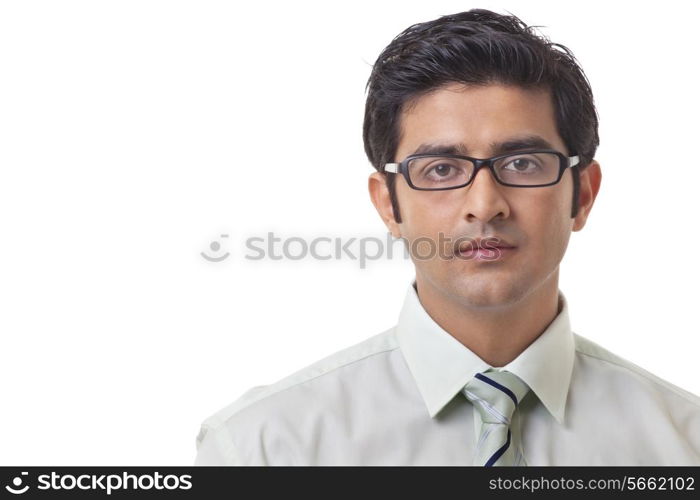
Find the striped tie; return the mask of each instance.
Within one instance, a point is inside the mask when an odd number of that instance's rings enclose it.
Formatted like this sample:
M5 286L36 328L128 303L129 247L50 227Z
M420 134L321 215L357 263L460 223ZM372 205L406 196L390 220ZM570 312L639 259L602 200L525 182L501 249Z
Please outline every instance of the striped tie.
M477 373L463 389L463 393L476 407L481 417L481 430L473 465L486 466L503 466L514 465L518 462L521 452L512 441L510 425L513 413L518 404L529 390L528 386L514 374L507 371L495 371L489 369L482 373Z

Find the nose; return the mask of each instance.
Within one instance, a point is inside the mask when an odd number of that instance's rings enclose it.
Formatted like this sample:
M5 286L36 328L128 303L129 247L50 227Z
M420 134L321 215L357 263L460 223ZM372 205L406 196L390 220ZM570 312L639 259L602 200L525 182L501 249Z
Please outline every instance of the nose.
M471 183L466 189L464 208L464 216L468 221L473 222L478 220L485 223L497 218L508 218L510 211L509 204L503 194L503 186L496 181L491 171L487 167L482 167L477 173Z

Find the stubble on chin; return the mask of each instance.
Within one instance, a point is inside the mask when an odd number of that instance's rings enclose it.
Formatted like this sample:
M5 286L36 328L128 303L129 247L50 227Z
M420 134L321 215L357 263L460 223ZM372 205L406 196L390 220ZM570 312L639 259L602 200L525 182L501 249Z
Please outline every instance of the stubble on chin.
M528 293L529 289L526 279L514 281L513 279L505 277L498 277L485 272L478 276L470 275L453 270L444 276L443 286L444 294L453 301L466 308L479 309L496 309L514 305L521 301ZM474 274L479 272L474 270Z

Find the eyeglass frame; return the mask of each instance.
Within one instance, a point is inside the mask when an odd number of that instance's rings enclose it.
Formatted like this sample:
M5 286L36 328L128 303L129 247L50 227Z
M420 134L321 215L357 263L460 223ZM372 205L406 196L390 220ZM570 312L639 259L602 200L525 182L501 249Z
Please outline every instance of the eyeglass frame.
M452 154L431 153L410 155L402 161L398 163L386 163L384 167L384 173L402 174L411 188L416 190L435 191L457 189L468 186L474 180L480 168L485 167L489 169L493 177L498 183L509 187L524 188L543 187L555 185L559 183L566 169L579 165L580 159L578 155L568 157L558 151L550 149L540 149L517 152L512 152L496 156L486 159L480 159L462 155ZM556 180L550 183L531 185L513 184L504 182L499 179L494 169L494 161L511 156L516 156L522 154L533 154L535 153L552 153L557 155L560 161L559 172ZM419 158L431 158L429 157L462 159L472 162L474 166L471 176L466 183L456 186L436 188L426 188L416 187L411 180L408 171L408 163L412 160Z

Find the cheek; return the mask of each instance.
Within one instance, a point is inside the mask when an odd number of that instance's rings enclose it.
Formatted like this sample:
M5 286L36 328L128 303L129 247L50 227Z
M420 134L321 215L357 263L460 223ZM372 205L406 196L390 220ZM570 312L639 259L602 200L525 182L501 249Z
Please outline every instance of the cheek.
M459 213L453 205L434 199L436 193L421 192L417 194L426 196L407 197L399 198L399 203L402 219L400 226L401 235L407 240L412 256L422 258L414 259L414 263L421 268L429 267L434 268L443 264L443 259L452 254L453 222Z
M571 208L570 194L568 197L559 192L543 193L522 206L522 221L527 227L522 228L528 233L530 245L536 248L536 254L546 255L555 259L560 260L568 244L572 226L573 220L570 216Z
M414 191L407 187L408 193L397 189L397 194L402 221L401 226L402 234L407 237L432 236L436 235L441 231L449 231L449 223L455 216L455 212L459 207L453 203L449 203L444 192L432 192Z

